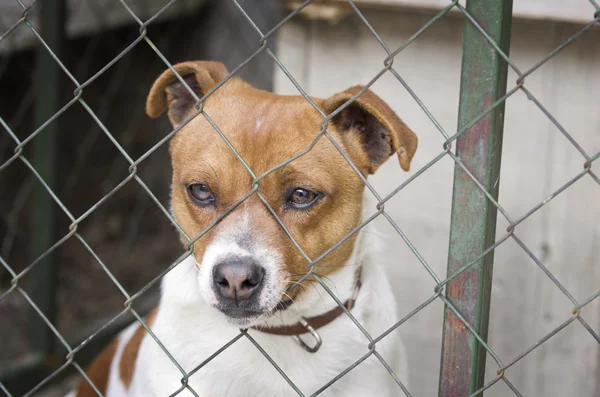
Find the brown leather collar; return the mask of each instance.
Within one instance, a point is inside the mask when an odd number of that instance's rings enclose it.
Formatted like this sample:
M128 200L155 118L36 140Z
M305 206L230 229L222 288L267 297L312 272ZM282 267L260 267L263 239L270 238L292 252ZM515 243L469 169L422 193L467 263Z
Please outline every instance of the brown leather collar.
M305 322L303 323L299 322L291 325L285 325L274 327L268 327L252 328L264 333L285 336L298 336L309 332L311 326L312 330L316 330L325 326L332 322L344 313L344 308L338 305L333 309L323 314L314 317L304 318ZM351 298L344 303L344 307L349 311L354 307L355 301L362 284L359 270L354 292Z

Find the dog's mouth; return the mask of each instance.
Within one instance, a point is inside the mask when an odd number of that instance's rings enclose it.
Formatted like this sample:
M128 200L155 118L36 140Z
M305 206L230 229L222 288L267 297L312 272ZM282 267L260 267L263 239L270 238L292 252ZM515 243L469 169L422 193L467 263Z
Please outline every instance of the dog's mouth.
M279 312L287 310L294 302L292 299L285 299L285 295L273 308L266 309L235 307L217 305L215 308L225 315L228 321L233 324L239 326L250 326L255 323L263 321L269 318Z
M239 326L248 326L250 325L260 318L264 318L265 316L270 317L272 311L264 310L258 310L245 308L241 308L221 307L217 306L216 308L224 315L230 323Z

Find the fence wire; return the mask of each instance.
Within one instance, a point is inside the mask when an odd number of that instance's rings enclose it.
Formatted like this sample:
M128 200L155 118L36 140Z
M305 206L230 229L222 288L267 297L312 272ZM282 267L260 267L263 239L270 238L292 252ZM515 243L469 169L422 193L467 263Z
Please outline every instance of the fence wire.
M259 198L306 261L307 271L290 289L296 288L311 276L333 298L364 336L365 354L309 396L317 396L373 355L392 377L403 394L411 397L410 392L377 350L377 344L430 304L439 300L455 314L497 365L496 376L471 396L478 395L502 380L517 397L522 395L506 375L506 371L548 340L574 323L578 323L600 344L600 336L582 316L581 309L599 297L600 291L579 302L519 237L518 226L579 180L588 177L600 185L600 178L591 168L600 157L600 153L588 153L564 127L550 113L526 85L528 77L600 21L600 7L594 0L590 0L590 21L575 34L527 70L521 70L486 32L477 21L458 0L451 1L398 48L389 47L352 0L347 3L387 54L382 60L380 71L355 95L331 114L327 115L316 105L268 44L282 27L312 2L307 0L267 31L261 30L238 0L231 0L239 12L258 34L254 52L230 72L226 78L202 97L198 97L174 68L168 58L148 36L148 28L178 0L171 0L147 19L142 19L128 0L119 0L120 4L139 27L139 32L131 37L130 44L89 78L85 80L77 79L45 41L28 17L38 1L27 4L20 0L15 0L22 9L21 17L0 36L0 42L7 39L16 29L25 28L32 33L72 83L73 96L62 108L23 139L19 139L7 120L0 118L0 125L14 146L14 154L0 165L0 173L14 162L21 162L31 173L25 183L40 183L71 222L60 239L22 270L17 271L0 256L0 263L10 275L12 286L0 296L0 301L12 294L20 294L35 311L67 351L64 363L25 395L32 396L69 367L74 367L98 395L103 396L77 361L77 354L109 326L127 314L133 315L181 373L181 386L170 395L175 396L185 390L199 397L188 380L218 355L243 339L248 339L289 385L290 391L299 396L306 396L278 364L245 329L241 329L239 334L190 371L185 371L153 332L133 305L169 272L193 253L194 243L252 195ZM453 144L462 134L519 91L524 92L581 155L582 170L562 186L523 214L509 214L473 175L453 149ZM448 283L475 265L485 256L510 239L516 242L551 281L572 303L572 312L564 314L564 322L515 357L502 360L489 344L475 330L445 293ZM394 58L451 10L460 12L481 34L518 77L507 93L469 123L456 131L446 131L419 97L394 67ZM385 209L386 203L436 163L448 157L463 170L508 223L505 234L478 256L452 274L440 277ZM256 174L219 127L203 109L203 102L232 77L237 75L260 54L267 54L298 91L322 118L320 128L311 144L303 151L261 174ZM376 218L385 218L406 244L433 280L434 286L431 296L380 335L370 335L315 270L315 265ZM385 74L392 75L409 93L445 140L439 153L386 196L382 196L360 172L328 130L329 121L347 107ZM329 141L354 170L377 201L375 213L318 257L312 258L305 252L258 189L263 178L309 152L321 140ZM138 173L139 166L196 116L205 118L239 160L253 180L252 188L198 235L188 236ZM108 107L93 109L82 96L89 86L112 67L126 69L126 55L136 47L144 45L151 49L164 66L170 69L196 101L197 111L141 155L132 156L102 121L108 111ZM137 183L156 207L186 240L186 251L164 271L135 293L129 294L105 263L80 233L78 226L125 186ZM79 105L94 120L94 128L87 132L85 148L92 146L98 134L104 134L128 163L128 175L91 207L78 214L69 210L24 154L24 149L49 125L71 108ZM23 278L58 248L70 240L78 241L94 259L122 294L125 309L77 345L70 345L21 285ZM76 173L66 184L71 189L78 177ZM76 163L74 169L80 168L87 149ZM25 100L31 104L35 96L31 90ZM0 383L0 388L7 396L12 396L5 386ZM108 98L115 87L108 86L105 93Z

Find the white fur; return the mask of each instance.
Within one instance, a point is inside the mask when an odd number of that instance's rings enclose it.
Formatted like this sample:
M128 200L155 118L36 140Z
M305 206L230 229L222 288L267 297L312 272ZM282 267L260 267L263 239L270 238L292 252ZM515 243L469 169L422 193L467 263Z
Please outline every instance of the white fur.
M259 306L267 311L272 311L280 301L285 289L284 265L281 256L275 251L268 248L260 236L255 235L252 231L252 220L249 211L245 210L238 221L230 223L228 228L222 229L212 242L207 246L202 259L202 265L198 267L198 287L197 291L206 302L212 305L217 305L217 298L213 287L213 270L216 265L233 257L250 257L265 269L263 284L259 297ZM245 321L239 325L247 326L261 319L256 319L251 323ZM245 241L246 246L239 246L239 240ZM261 220L254 220L255 223Z
M246 250L238 246L232 246L232 240L225 238L216 241L213 247L208 249L199 272L192 257L184 261L163 278L162 285L162 298L152 330L185 371L190 372L241 332L210 304L214 297L208 291L202 267L231 250L246 254L258 255L273 262L277 259L258 249ZM368 340L347 315L343 315L318 331L324 343L317 353L309 353L302 349L292 337L271 335L250 329L248 333L306 396L314 393L355 362L368 353ZM250 340L244 336L209 362L190 377L189 384L200 397L277 397L298 395ZM347 300L353 292L356 263L362 263L362 287L351 313L374 339L397 321L396 305L386 274L374 258L373 250L378 244L372 233L361 231L353 253L347 264L328 278L328 286L341 302ZM118 375L112 371L107 397L133 397L168 396L180 389L183 375L151 337L145 337L141 345L131 386L128 393L113 380ZM374 355L370 355L367 359L319 395L325 397L361 397L368 396L387 397L403 395L387 371ZM324 313L337 304L321 286L309 287L305 294L286 311L258 322L271 325L296 323L300 315L308 317ZM404 350L397 332L393 332L376 345L377 352L382 355L402 382L408 381ZM184 390L178 396L193 396L189 391ZM303 335L308 344L312 344L311 336ZM120 338L126 342L129 330ZM112 364L118 368L118 357Z
M111 363L110 373L107 388L106 396L123 396L127 395L127 389L120 377L120 364L123 350L137 329L141 325L135 322L120 333L114 358Z
M259 132L262 125L264 121L265 120L261 117L257 118L255 128L257 133L258 132Z

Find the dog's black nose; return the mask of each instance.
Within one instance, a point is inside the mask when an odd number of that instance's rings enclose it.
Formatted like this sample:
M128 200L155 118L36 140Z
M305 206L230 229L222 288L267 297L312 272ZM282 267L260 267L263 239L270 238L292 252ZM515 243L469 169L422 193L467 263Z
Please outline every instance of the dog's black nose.
M248 300L258 293L262 286L265 272L263 268L256 263L250 258L237 258L217 264L214 269L213 276L214 286L215 290L220 297L234 300L236 305L239 306L240 301Z

